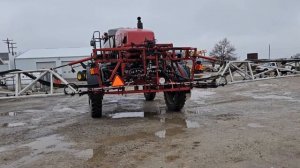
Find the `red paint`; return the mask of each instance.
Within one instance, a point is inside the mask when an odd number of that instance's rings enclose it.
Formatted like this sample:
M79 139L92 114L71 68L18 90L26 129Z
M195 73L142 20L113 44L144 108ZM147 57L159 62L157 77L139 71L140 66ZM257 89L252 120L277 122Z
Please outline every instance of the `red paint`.
M117 47L124 46L130 46L133 44L137 45L144 44L145 40L151 40L151 41L155 40L154 34L155 33L149 30L141 29L119 29L116 33L116 45Z

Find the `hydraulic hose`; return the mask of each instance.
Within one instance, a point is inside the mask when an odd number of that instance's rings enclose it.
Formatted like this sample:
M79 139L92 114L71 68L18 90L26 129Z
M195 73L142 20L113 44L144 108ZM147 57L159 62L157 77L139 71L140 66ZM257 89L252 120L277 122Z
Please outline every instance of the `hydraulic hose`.
M72 83L73 86L76 85L76 88L93 88L98 86L98 84L90 85L79 85ZM12 72L21 71L23 70L18 69L14 69L12 70L4 71L0 72L0 76L3 76ZM40 79L37 81L43 85L48 86L50 86L51 85L49 81L45 81L45 80ZM69 85L63 84L61 84L53 83L54 88L55 87L61 88L65 88ZM33 80L35 80L37 77L29 73L25 72L23 72L24 75L32 79Z

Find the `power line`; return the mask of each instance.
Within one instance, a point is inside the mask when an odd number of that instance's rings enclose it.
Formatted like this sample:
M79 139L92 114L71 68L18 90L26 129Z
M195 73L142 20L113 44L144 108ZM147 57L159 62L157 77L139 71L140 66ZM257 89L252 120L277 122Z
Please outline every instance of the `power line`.
M15 45L17 44L15 43L14 43L12 39L6 38L8 39L2 40L2 41L7 44L8 52L9 54L10 52L13 56L17 53L13 51L15 50L14 49L18 47L14 46Z
M17 43L9 43L12 45L10 47L12 52L11 52L13 56L17 53L13 51L15 50L14 49L18 47L13 46Z
M10 43L14 40L11 40L7 38L6 40L2 40L3 42L7 44L8 52L9 54L10 52Z

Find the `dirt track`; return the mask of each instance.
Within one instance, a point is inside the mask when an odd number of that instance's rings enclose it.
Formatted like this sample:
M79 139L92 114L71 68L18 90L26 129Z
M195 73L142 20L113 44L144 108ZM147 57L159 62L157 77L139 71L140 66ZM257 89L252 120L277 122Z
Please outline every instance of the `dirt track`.
M212 89L194 89L190 98L181 113L166 112L162 93L152 102L145 102L142 95L131 95L126 97L118 96L105 96L103 109L106 117L102 119L92 119L88 111L87 97L56 97L13 100L0 100L0 167L86 167L221 167L258 167L265 168L299 167L300 163L300 77L256 82L245 84L238 84ZM122 118L127 116L132 118Z

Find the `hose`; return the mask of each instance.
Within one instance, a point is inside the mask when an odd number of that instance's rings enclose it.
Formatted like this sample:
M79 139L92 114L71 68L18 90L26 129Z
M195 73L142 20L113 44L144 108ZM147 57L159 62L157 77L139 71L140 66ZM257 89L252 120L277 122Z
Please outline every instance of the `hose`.
M73 87L78 89L79 88L94 88L99 86L98 84L88 85L90 84L84 85L79 85L72 83ZM8 74L12 72L23 71L19 69L14 69L12 70L4 71L0 72L0 76L2 76ZM48 81L44 81L46 80L39 79L38 82L42 84L42 85L49 86L52 84ZM66 84L61 84L53 83L53 86L56 87L61 88L65 88L69 86ZM23 72L24 75L32 79L33 80L35 80L37 77L29 73L25 72ZM71 85L70 83L69 85Z
M14 69L12 70L2 71L0 72L0 76L3 76L9 73L17 71L22 71L19 69Z

